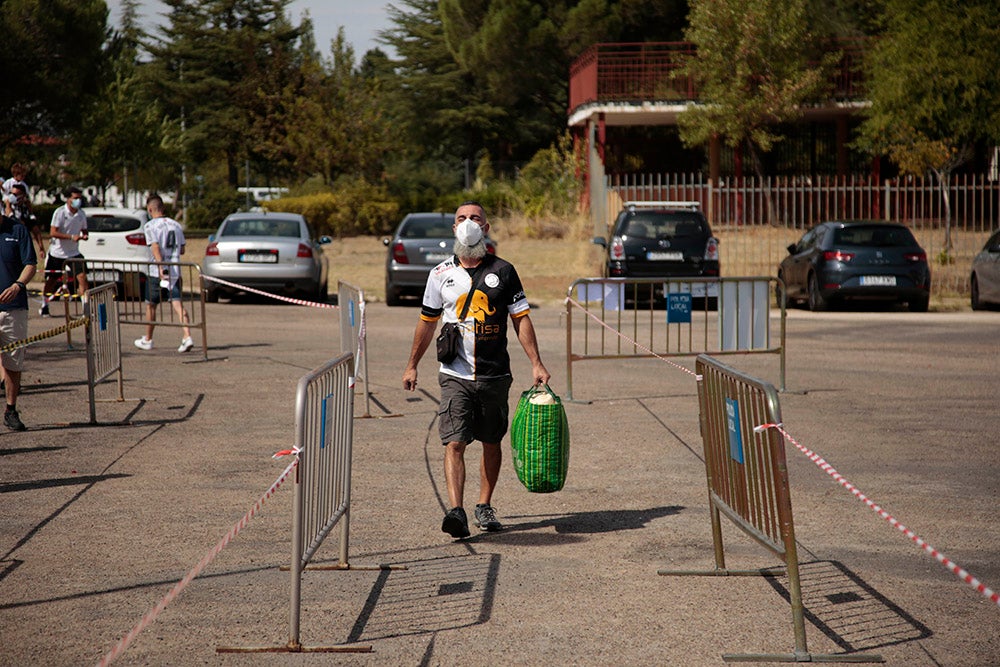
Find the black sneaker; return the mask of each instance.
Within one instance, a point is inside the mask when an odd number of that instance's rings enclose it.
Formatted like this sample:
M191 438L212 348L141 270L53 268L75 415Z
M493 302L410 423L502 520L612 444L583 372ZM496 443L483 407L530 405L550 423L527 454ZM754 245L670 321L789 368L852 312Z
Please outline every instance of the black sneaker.
M476 525L482 530L488 532L495 532L502 530L502 525L497 518L494 508L488 504L477 504L474 513L474 520Z
M4 417L4 424L10 429L14 431L22 431L26 430L26 427L20 419L16 409L6 410Z
M47 304L43 304L39 310L39 315L42 317L50 317L50 315L49 308Z
M447 533L457 539L469 537L470 533L466 514L463 508L459 507L455 507L446 514L442 524L442 531Z

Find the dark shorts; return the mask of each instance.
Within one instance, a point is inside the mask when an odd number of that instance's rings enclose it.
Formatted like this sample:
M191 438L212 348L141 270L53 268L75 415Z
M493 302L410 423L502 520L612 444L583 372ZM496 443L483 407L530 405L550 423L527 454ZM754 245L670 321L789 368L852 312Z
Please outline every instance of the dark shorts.
M146 285L146 302L155 305L161 303L165 296L167 301L177 301L181 300L181 293L182 287L180 277L169 289L161 287L159 279L147 276Z
M475 440L498 445L507 432L509 411L508 398L512 380L510 376L486 380L466 380L439 372L439 382L441 389L441 402L438 410L439 432L443 444L454 442L469 443Z
M60 258L48 254L45 265L45 273L46 277L56 277L65 270L83 273L86 265L83 262L84 258L82 253L70 258ZM77 260L72 262L69 260Z

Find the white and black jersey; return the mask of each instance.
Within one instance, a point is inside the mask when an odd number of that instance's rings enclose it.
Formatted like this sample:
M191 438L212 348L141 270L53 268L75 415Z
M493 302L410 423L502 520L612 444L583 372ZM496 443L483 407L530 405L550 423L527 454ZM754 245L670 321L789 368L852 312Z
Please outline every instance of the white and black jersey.
M463 343L459 356L451 363L441 365L440 372L467 379L488 379L510 375L510 360L507 348L508 317L519 318L529 313L529 306L521 282L514 266L501 258L487 254L478 266L468 270L462 267L454 256L437 265L429 275L424 294L421 318L426 321L436 322L443 317L445 322L457 322L474 280L478 283L462 325Z

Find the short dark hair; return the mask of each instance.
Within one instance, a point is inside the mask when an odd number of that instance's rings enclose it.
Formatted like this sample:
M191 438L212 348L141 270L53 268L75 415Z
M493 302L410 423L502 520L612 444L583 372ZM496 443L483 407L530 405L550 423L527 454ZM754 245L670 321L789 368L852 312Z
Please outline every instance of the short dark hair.
M159 195L154 193L148 196L146 202L146 206L148 206L155 203L159 209L163 209L164 205L163 198Z
M78 187L74 186L70 186L65 192L65 196L69 196L75 194L82 195L83 191Z
M17 189L23 190L26 194L27 193L27 189L24 183L20 182L14 182L11 187L12 190Z
M475 206L479 208L483 211L483 222L487 222L487 216L485 207L478 201L474 200L466 200L460 204L456 209L466 206Z

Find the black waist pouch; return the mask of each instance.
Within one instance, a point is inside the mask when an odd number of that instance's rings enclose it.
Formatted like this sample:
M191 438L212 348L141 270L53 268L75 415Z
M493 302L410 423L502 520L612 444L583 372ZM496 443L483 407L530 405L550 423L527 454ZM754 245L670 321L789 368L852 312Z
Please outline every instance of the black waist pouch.
M442 327L436 341L437 355L438 362L446 363L450 363L458 356L463 337L462 332L456 323L445 323Z

